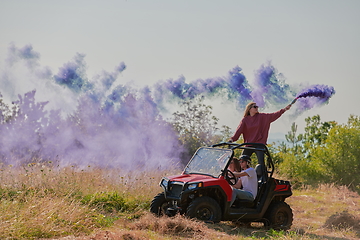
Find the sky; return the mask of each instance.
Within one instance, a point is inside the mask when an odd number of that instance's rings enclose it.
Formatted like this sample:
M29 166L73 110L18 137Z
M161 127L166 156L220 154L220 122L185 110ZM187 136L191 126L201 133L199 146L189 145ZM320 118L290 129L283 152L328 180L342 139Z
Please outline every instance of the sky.
M354 0L336 1L332 0L300 1L291 1L279 0L268 1L222 0L169 1L161 0L110 0L104 1L84 0L73 0L51 1L39 0L23 1L0 0L0 91L6 101L15 101L18 95L36 89L38 100L49 101L58 107L62 105L66 108L73 104L74 99L54 94L49 89L52 85L36 78L37 74L30 74L20 66L10 66L9 52L11 48L19 49L31 45L34 51L38 54L37 69L48 70L54 74L58 72L60 68L80 54L86 63L86 75L91 78L104 71L112 72L121 63L126 64L126 69L120 73L116 80L118 84L130 84L134 86L152 85L162 80L184 77L187 82L203 79L225 76L231 68L239 66L250 83L254 78L254 72L269 61L284 77L287 84L321 84L334 87L336 94L329 100L328 104L310 109L295 119L284 116L272 124L269 138L279 138L289 131L292 121L298 125L300 133L305 125L304 118L319 114L322 121L336 121L341 124L345 123L351 114L360 116L360 108L356 107L360 99L360 72L357 65L360 61L360 1ZM235 104L224 103L220 100L211 99L215 114L221 122L235 131L243 112L235 110ZM263 112L270 112L277 109L259 109Z

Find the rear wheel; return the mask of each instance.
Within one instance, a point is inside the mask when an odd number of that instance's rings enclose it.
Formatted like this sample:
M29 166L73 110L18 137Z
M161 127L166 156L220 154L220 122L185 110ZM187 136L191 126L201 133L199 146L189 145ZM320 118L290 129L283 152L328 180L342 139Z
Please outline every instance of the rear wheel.
M284 202L277 202L270 204L270 205L265 215L266 220L268 220L263 224L268 227L272 228L276 230L287 230L291 227L293 219L293 215L292 210L288 204Z
M188 206L186 213L186 217L187 216L191 218L196 218L203 221L216 223L220 221L221 219L221 210L219 205L213 198L205 196L194 199Z
M166 215L168 216L172 216L176 215L174 213L169 211L168 209L172 206L171 202L167 201L164 193L159 193L159 194L155 196L151 203L150 208L150 212L158 216Z

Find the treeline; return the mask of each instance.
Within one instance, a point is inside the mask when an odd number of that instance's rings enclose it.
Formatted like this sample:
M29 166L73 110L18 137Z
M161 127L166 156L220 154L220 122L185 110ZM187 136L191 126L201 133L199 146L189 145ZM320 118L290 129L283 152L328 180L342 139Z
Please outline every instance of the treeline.
M287 142L272 147L274 158L279 169L279 173L284 175L290 179L295 183L312 185L322 183L333 183L337 185L346 185L351 189L360 192L360 157L360 120L359 116L350 115L346 124L339 124L333 121L322 122L319 114L305 119L306 123L304 134L297 134L297 125L293 123L290 131L285 135Z

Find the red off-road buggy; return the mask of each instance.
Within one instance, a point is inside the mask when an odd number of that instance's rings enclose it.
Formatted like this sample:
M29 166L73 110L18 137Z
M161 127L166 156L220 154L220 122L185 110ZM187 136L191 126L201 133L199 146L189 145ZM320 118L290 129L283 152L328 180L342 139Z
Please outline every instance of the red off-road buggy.
M275 229L287 230L291 227L293 219L292 209L284 200L292 195L291 185L289 181L280 180L273 177L274 169L274 164L266 145L254 143L245 143L241 144L233 143L220 143L209 147L203 147L198 149L186 166L181 175L167 177L163 177L160 184L164 191L154 197L151 204L150 211L157 215L162 215L173 216L178 213L209 222L229 221L252 222L263 222L264 225ZM242 200L238 199L230 206L232 195L232 189L231 185L235 184L236 179L228 169L231 160L234 155L234 149L250 149L264 152L264 162L260 162L254 165L255 154L252 155L253 162L258 178L258 193L254 201Z

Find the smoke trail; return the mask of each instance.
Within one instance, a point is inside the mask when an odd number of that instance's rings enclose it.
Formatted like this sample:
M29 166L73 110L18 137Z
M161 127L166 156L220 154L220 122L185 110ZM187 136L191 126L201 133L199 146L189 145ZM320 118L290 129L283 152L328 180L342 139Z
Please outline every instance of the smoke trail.
M256 103L261 107L265 107L265 105L271 106L272 105L278 105L285 104L290 101L292 92L289 85L284 82L284 77L276 71L275 67L274 67L268 63L268 65L262 65L255 73L255 78L253 88L251 95Z
M330 97L335 94L335 92L334 88L326 85L313 85L306 89L305 89L298 94L296 98L297 98L316 97L320 99L324 102L329 100Z
M282 74L278 73L276 69L269 62L268 65L262 65L255 73L255 79L252 86L249 84L246 78L243 74L241 68L237 66L230 70L226 76L222 77L209 78L205 80L199 79L186 84L185 77L182 76L176 80L170 79L156 83L154 88L156 104L157 102L161 107L164 99L168 100L173 98L182 99L191 99L198 95L209 97L226 97L230 101L237 101L238 110L242 111L244 106L251 101L255 101L260 107L279 106L283 107L295 96L294 91L289 85L285 83L285 79Z
M199 96L216 99L220 97L236 103L241 111L249 101L256 101L260 105L265 107L283 105L295 96L293 88L285 83L285 79L270 63L262 66L255 72L254 85L249 84L240 67L236 66L223 76L186 82L184 75L178 78L159 81L152 86L146 86L141 89L135 89L131 83L115 85L120 73L126 70L126 65L122 62L111 72L104 71L92 78L87 77L85 55L76 53L75 58L61 66L55 76L49 68L40 66L39 61L40 55L34 51L31 44L19 49L12 44L9 49L8 71L1 74L0 82L8 92L8 83L16 82L16 77L12 73L16 64L23 62L30 71L27 77L36 79L36 90L27 91L23 95L19 94L16 103L21 111L6 124L0 124L0 161L6 164L20 165L34 161L53 161L62 166L71 165L84 166L93 165L103 167L115 167L124 169L135 168L155 168L161 166L173 166L179 162L179 157L183 150L178 141L178 137L169 123L163 119L162 113L169 111L167 104L176 104L181 100L192 99ZM298 94L300 104L295 105L297 115L320 103L326 103L335 92L331 87L317 85ZM40 102L35 101L35 96L39 89L43 91L50 90L51 99ZM45 110L54 101L58 102L55 106L68 106L64 117L63 108L52 106L50 111ZM13 91L19 90L14 86ZM326 91L323 96L321 91Z
M335 91L333 87L325 85L313 85L305 88L297 94L296 98L292 101L292 104L297 103L296 106L295 116L299 115L305 111L315 107L323 105L328 103L330 98L335 94Z
M85 91L90 89L93 87L91 83L87 80L86 75L86 65L84 61L84 59L85 55L81 54L78 53L75 57L73 62L69 62L59 69L59 73L54 76L54 81L60 85L64 85L68 87L70 89L76 92Z
M36 89L38 101L48 101L47 107L54 109L61 108L67 112L72 112L75 108L76 104L74 105L77 96L72 90L62 87L54 81L54 75L49 67L40 65L40 53L36 52L31 45L27 45L21 48L16 47L14 44L10 44L4 67L1 69L0 76L0 88L4 98L15 102L18 98L18 94L23 95L28 92Z
M0 136L0 155L3 161L9 164L15 164L20 163L25 158L36 158L41 148L41 144L39 143L41 135L36 134L39 129L41 129L43 124L47 124L48 119L44 116L47 112L43 109L48 102L35 103L35 91L25 93L25 97L19 96L19 100L14 103L19 106L19 110L15 118L14 118L8 123L0 125L0 130L2 134Z
M9 48L9 54L7 58L6 62L11 66L16 62L20 60L25 60L27 67L32 68L33 68L39 65L40 54L38 52L34 51L32 46L30 45L26 45L22 48L18 48L12 43Z
M60 110L48 113L44 109L46 102L36 103L35 98L36 90L19 97L18 105L21 112L8 124L0 124L0 155L3 163L15 165L26 164L35 161L56 161L60 166L73 165L81 167L91 165L105 168L110 167L119 167L125 169L136 167L140 169L147 168L156 168L176 163L181 152L181 147L177 145L177 137L170 125L159 117L156 107L146 91L139 98L130 94L125 96L119 108L115 107L111 109L103 110L100 103L95 102L89 96L85 95L79 98L77 110L65 119L61 118Z
M198 79L187 84L184 76L181 76L177 79L169 79L165 81L158 81L152 89L155 101L162 110L164 101L168 101L176 102L179 100L192 99L197 96L216 97L224 97L231 101L237 100L239 108L245 106L251 98L250 91L250 87L245 77L242 73L242 69L240 67L236 66L228 72L227 76L204 79Z
M241 73L242 69L238 66L237 66L230 70L226 79L226 80L229 84L228 85L228 89L227 89L229 93L228 96L229 100L232 100L233 98L237 99L237 105L239 106L238 110L239 109L246 105L251 99L251 92L250 87L247 81L245 76Z
M20 111L9 123L0 125L0 161L6 164L19 165L39 161L51 161L63 166L69 165L84 166L116 167L126 169L136 167L138 169L174 166L178 163L182 148L171 125L162 119L156 104L152 99L149 89L145 88L141 90L132 89L129 85L114 85L119 74L126 69L125 63L120 63L112 73L104 71L91 80L86 76L86 65L83 54L76 54L74 59L64 64L56 74L47 79L46 86L52 83L62 87L59 95L65 99L75 96L77 100L72 102L74 109L64 118L61 109L55 109L48 112L44 110L49 102L36 102L35 97L36 91L34 90L18 96L16 103ZM37 62L40 55L35 53L31 46L27 46L21 49L11 46L9 53L9 65L13 66L24 59L25 63L30 61ZM34 67L28 76L36 78L41 67L36 64L25 65ZM3 74L1 82L5 79Z

